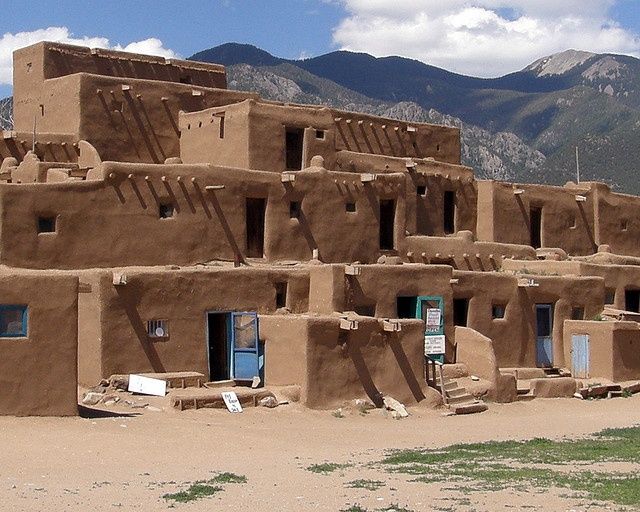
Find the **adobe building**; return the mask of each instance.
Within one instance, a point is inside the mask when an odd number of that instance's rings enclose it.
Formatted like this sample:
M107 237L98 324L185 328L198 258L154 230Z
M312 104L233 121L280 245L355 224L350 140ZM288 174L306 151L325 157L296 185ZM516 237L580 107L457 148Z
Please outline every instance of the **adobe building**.
M77 386L89 387L114 374L200 372L209 381L300 387L300 399L307 407L330 408L351 399L368 397L377 404L387 395L411 405L433 396L449 399L443 380L449 370L465 367L487 383L486 397L504 402L516 399L518 374L543 375L561 370L578 378L640 379L638 325L632 321L592 322L608 308L640 312L640 198L612 192L605 184L583 183L558 187L480 181L460 160L460 134L457 128L405 122L311 105L291 105L262 100L256 94L227 90L224 66L43 42L14 52L14 131L4 132L0 147L0 287L1 415L65 415L77 412ZM442 362L439 383L432 374Z

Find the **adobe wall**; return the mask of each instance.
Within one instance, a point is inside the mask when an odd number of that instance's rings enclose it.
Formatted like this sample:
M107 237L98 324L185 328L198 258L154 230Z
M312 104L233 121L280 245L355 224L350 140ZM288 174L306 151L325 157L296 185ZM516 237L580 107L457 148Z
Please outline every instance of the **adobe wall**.
M190 264L217 259L232 260L246 256L245 198L265 198L266 204L264 255L269 260L311 260L313 248L318 248L322 260L327 262L376 261L380 253L379 218L379 199L395 200L394 229L396 246L400 245L404 231L404 201L401 193L404 176L389 175L372 184L360 183L359 176L316 169L297 173L295 183L281 183L279 174L208 166L123 164L105 163L85 182L0 185L0 201L3 206L0 235L0 261L12 266L38 268L85 268L127 265ZM57 224L56 233L37 233L37 216L56 216ZM174 205L173 218L160 218L159 207L167 204ZM302 210L298 218L291 218L290 202L299 202ZM346 212L346 202L356 203L356 212ZM207 190L207 186L225 186L220 190ZM105 174L106 181L90 179Z
M640 252L637 241L640 237L640 221L637 213L640 206L640 198L625 194L613 193L608 186L601 184L592 184L597 199L598 227L598 244L608 244L612 253L616 254L638 256Z
M203 268L169 269L129 268L116 270L126 275L126 285L114 286L112 271L99 271L95 277L97 284L92 289L93 298L81 299L88 302L97 301L100 312L100 366L92 360L94 345L89 336L82 336L80 367L81 385L94 385L102 378L115 374L147 372L197 371L209 375L206 342L206 312L255 311L261 315L274 313L276 309L276 283L287 282L286 305L294 314L308 310L308 269L284 267L249 268L213 267ZM147 320L168 320L169 339L154 339L147 336ZM94 328L95 316L88 315L83 308L81 333L90 333Z
M42 161L52 162L77 163L79 151L76 137L69 135L54 133L43 133L39 131L36 136L35 153ZM33 146L33 131L28 133L11 131L2 131L3 138L0 141L0 162L5 158L11 157L16 159L18 163L22 161L27 152L32 150Z
M563 322L571 318L572 309L576 307L584 307L585 318L591 318L603 310L604 283L601 278L581 277L529 276L538 286L519 286L519 278L509 274L457 271L452 276L459 281L453 285L453 299L469 299L468 308L467 327L474 329L492 340L499 367L537 367L536 354L536 327L535 304L553 304L553 362L556 367L566 365L565 352L566 341L563 336ZM505 306L505 316L501 319L492 317L492 305Z
M558 247L573 255L593 254L597 249L597 241L594 232L594 196L591 190L541 185L517 184L502 183L490 181L478 181L478 238L482 240L523 245L531 245L530 219L530 208L542 208L541 237L542 247ZM584 202L576 201L576 195L587 198Z
M226 73L223 66L175 59L169 60L164 58L109 50L97 49L50 42L43 42L15 51L13 56L14 78L14 118L16 131L32 131L33 117L42 105L55 100L57 96L51 96L44 84L47 80L80 73L86 73L123 78L160 81L175 83L186 82L193 85L212 88L226 88ZM67 104L72 109L76 102ZM63 96L67 101L69 96Z
M0 272L0 291L3 305L24 305L28 306L27 336L16 338L0 338L0 414L19 416L69 416L78 414L77 395L78 306L77 302L78 278L49 272L26 272L3 268Z
M384 332L378 319L368 318L358 318L358 330L346 331L340 329L338 317L310 317L308 323L306 385L302 392L302 402L310 408L328 408L341 405L348 400L367 397L380 404L379 394L388 395L408 405L421 401L425 396L427 386L424 377L424 344L423 322L418 320L402 320L400 332Z
M637 322L587 321L566 321L564 327L564 336L567 341L565 348L565 355L568 365L571 366L571 341L572 335L589 335L589 378L602 378L617 382L640 379L640 327Z
M413 123L379 117L367 114L331 109L336 129L336 149L356 152L401 157L434 158L439 161L455 164L460 164L461 159L460 130L456 128L420 123Z
M102 369L102 290L101 277L107 274L92 271L81 271L79 275L78 300L78 352L77 357L79 362L78 367L78 382L82 385L88 387L96 385L103 374Z

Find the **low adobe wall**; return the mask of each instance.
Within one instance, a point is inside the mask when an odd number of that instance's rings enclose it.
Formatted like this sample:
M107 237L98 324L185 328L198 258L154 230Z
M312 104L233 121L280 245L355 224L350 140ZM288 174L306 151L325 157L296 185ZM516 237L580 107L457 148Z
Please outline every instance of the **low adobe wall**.
M619 321L566 321L564 325L565 353L567 364L571 365L571 340L573 335L589 335L589 378L603 378L616 382L640 379L640 326L637 322Z
M8 271L4 269L0 271L0 293L3 305L27 305L27 334L23 337L0 337L0 414L20 416L68 416L78 414L77 399L77 328L78 324L77 301L78 281L76 277L43 272L39 273Z

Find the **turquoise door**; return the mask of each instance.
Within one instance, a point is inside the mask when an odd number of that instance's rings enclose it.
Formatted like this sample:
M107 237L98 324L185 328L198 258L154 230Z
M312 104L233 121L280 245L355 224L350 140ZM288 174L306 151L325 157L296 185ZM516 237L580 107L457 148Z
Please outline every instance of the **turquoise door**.
M425 323L425 355L437 361L444 363L445 351L444 334L444 301L442 296L418 296L416 302L416 318L421 318Z
M553 321L553 309L552 304L536 304L536 345L537 367L553 367L553 345L552 341Z
M233 358L233 378L236 380L250 380L260 375L260 370L258 318L257 313L253 312L243 312L239 313L231 313L231 339Z
M572 376L578 378L589 378L589 335L572 335Z

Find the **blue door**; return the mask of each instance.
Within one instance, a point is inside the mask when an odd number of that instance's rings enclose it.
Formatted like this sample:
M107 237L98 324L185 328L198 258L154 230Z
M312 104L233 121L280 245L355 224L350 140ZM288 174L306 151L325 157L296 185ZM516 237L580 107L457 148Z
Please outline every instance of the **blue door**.
M251 380L260 374L259 363L259 343L258 320L257 313L253 312L242 312L240 313L231 313L231 340L233 356L233 378L236 380Z
M416 318L421 318L425 323L425 355L437 361L444 363L445 351L444 310L444 301L442 296L418 296L416 303Z
M589 378L589 335L572 335L572 376L578 378Z
M552 341L553 321L553 308L552 304L536 304L536 341L537 367L553 367L553 345Z

